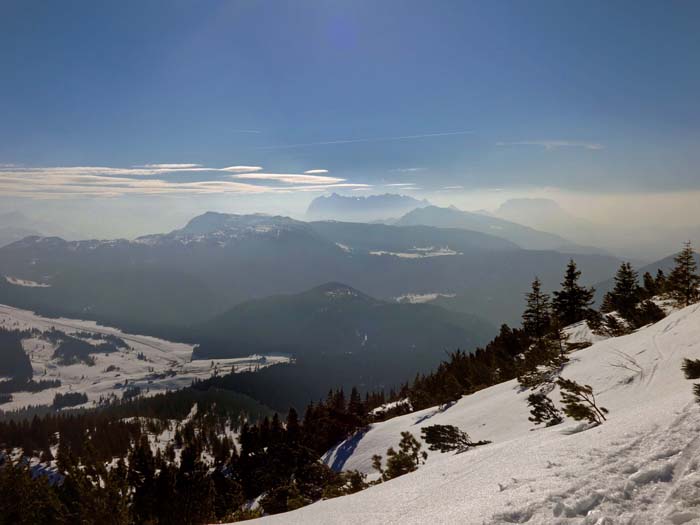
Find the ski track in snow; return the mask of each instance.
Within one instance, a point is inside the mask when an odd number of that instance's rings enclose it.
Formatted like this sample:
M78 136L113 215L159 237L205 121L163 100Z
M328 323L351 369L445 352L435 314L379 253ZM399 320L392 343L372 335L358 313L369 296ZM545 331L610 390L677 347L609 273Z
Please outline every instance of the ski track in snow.
M371 456L376 453L386 456L386 448L398 445L401 430L409 430L419 439L421 426L432 424L453 424L468 432L473 440L490 440L494 443L457 455L429 451L428 461L419 470L353 495L319 502L290 513L261 518L264 524L457 524L496 525L516 523L567 525L645 525L649 524L700 525L700 406L693 400L692 382L685 379L680 368L683 357L700 358L700 304L678 311L656 324L629 335L596 342L593 346L574 352L562 375L593 387L600 406L609 408L608 422L593 428L567 419L565 423L549 428L536 428L528 421L527 392L520 392L515 381L503 383L462 398L459 402L442 410L435 407L372 425L369 431L331 450L323 460L346 470L356 469L372 475ZM558 391L552 393L553 402L559 403Z

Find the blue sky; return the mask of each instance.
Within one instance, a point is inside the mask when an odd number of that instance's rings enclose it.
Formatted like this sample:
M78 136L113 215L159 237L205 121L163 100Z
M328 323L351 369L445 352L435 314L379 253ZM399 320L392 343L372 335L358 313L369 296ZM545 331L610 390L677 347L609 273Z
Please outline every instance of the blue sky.
M44 198L53 194L84 197L178 194L209 195L338 191L364 193L398 190L420 194L498 189L555 187L566 191L637 192L700 190L700 30L700 3L688 1L649 2L543 1L513 2L339 1L196 1L45 2L1 0L0 9L0 195ZM156 166L194 163L199 166Z

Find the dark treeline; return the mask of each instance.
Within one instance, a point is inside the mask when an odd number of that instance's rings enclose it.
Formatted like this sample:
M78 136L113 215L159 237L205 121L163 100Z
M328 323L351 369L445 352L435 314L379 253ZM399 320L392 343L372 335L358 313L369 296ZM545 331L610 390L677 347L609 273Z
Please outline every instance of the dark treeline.
M353 390L347 400L342 390L330 392L326 400L309 406L302 420L292 408L283 422L276 413L254 422L247 419L227 417L213 396L206 404L202 392L187 390L198 399L197 412L176 425L167 419L127 418L121 416L131 413L155 413L164 399L155 404L141 400L79 414L52 414L27 421L0 422L0 441L4 448L21 447L25 456L38 457L45 462L55 460L63 479L50 486L43 479L32 480L28 466L7 460L0 470L0 490L4 491L0 504L0 521L10 518L12 523L24 522L31 515L46 523L94 523L102 521L113 523L202 523L214 520L235 520L267 513L283 512L325 497L335 496L359 490L365 486L363 477L356 473L336 473L319 461L319 455L366 423L366 407L357 391ZM180 415L192 409L193 402L185 403L187 392L173 399L174 414ZM153 438L169 428L175 436L154 451ZM262 495L260 511L246 511L244 503ZM240 451L234 444L231 433L239 430ZM31 505L39 492L43 494L41 505Z
M206 390L213 388L236 391L245 394L282 413L293 407L300 413L304 411L310 400L324 399L329 389L343 389L348 392L357 387L360 392L369 399L379 399L383 394L374 394L365 387L367 383L374 384L371 367L367 366L367 357L356 355L330 356L324 359L295 359L293 363L288 363L212 377L204 380L194 381L193 389ZM414 372L406 370L402 377L411 377ZM382 398L381 402L373 403L372 408L384 402ZM392 387L388 384L387 391Z
M21 382L27 381L31 379L33 375L31 363L22 346L22 339L30 337L31 333L27 331L0 329L0 376L9 377Z

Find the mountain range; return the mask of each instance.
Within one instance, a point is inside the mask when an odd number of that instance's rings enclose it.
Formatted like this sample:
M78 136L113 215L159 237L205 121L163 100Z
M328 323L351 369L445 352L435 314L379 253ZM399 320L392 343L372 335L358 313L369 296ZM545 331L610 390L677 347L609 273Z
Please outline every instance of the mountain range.
M329 219L359 221L367 221L396 218L416 208L429 205L428 200L419 200L409 196L388 193L380 195L360 196L354 197L340 195L336 193L315 198L310 204L305 215L310 219Z
M490 234L506 239L525 249L540 250L554 250L567 253L578 254L607 253L603 250L588 246L581 246L558 235L539 230L497 217L481 213L463 211L453 207L426 206L412 210L398 220L394 224L402 226L418 224L444 228L458 228Z
M195 351L195 356L202 359L245 356L257 353L269 354L282 353L290 354L298 358L323 357L362 353L373 358L404 359L409 355L434 354L426 357L431 363L422 368L429 369L438 364L444 355L443 350L461 347L470 349L486 343L496 332L496 327L474 316L448 311L431 304L416 304L380 301L342 283L327 283L301 293L278 295L245 302L234 307L197 327L199 340L220 342L218 345L201 344Z
M168 338L176 331L204 322L247 300L285 293L299 293L328 282L341 282L386 301L407 294L457 294L446 306L493 322L518 322L524 294L536 274L548 288L558 285L570 255L552 251L524 250L510 241L491 235L462 229L331 222L327 221L307 223L284 217L206 213L192 219L184 228L165 234L151 235L132 240L109 240L65 241L59 238L29 237L0 249L0 303L36 310L46 314L87 318L118 325L131 331L154 332ZM621 261L608 255L583 254L575 256L588 285L611 277Z
M199 344L192 355L194 359L224 359L258 354L291 355L295 361L293 366L272 368L254 377L232 377L230 381L246 381L245 385L229 385L274 407L283 407L292 400L302 409L309 400L323 396L329 388L340 385L349 388L354 385L366 391L395 387L420 372L436 368L448 353L458 349L473 351L476 347L485 345L496 332L495 326L475 316L449 311L433 304L414 304L380 301L341 283L327 283L301 293L280 295L245 302L194 328L193 336ZM267 377L274 377L277 385L273 392L264 393Z

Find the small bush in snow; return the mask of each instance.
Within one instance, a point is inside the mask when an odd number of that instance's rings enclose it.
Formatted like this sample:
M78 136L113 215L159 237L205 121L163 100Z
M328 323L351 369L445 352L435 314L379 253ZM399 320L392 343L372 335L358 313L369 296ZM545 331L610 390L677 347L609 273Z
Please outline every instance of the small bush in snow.
M603 327L601 331L604 334L613 337L617 337L629 334L632 330L625 321L620 319L613 314L608 314L603 316Z
M427 453L421 450L422 445L410 432L406 431L401 433L402 438L399 444L399 452L395 451L392 447L387 450L387 460L386 469L382 469L382 457L379 455L373 455L373 467L381 473L384 481L415 471L427 458Z
M438 450L443 453L454 451L458 453L464 452L470 448L490 443L490 441L485 441L473 442L467 433L462 431L458 427L451 425L433 425L421 428L422 437L429 446L429 450Z
M568 416L578 421L585 420L593 424L602 424L606 419L605 414L609 413L606 408L597 406L592 387L589 385L581 385L572 380L561 377L557 380L557 384L560 388L564 409L564 413Z
M330 483L323 489L323 499L328 499L356 493L368 487L369 485L366 480L367 475L357 470L341 472L338 476L336 483Z
M660 321L666 317L665 313L657 304L650 300L645 300L638 305L632 314L631 321L633 325L637 328Z
M696 379L700 378L700 359L689 359L685 358L683 362L682 367L686 379Z

